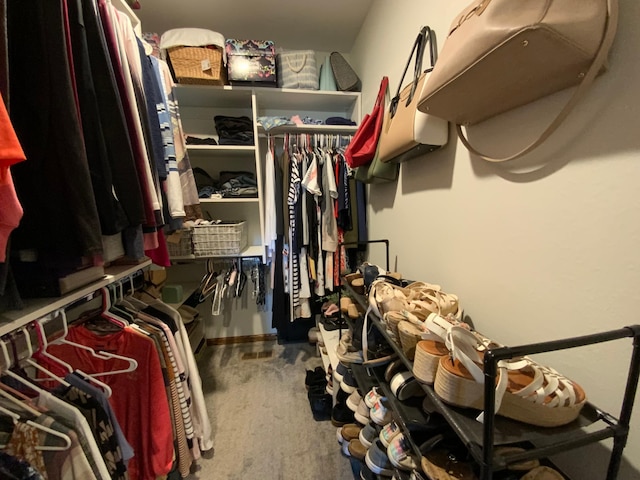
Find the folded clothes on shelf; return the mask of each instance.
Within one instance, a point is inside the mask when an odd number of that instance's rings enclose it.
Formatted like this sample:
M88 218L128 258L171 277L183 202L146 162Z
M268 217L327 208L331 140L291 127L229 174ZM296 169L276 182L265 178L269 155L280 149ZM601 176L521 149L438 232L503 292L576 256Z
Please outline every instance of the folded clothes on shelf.
M253 121L248 117L244 116L236 117L232 116L216 115L214 118L215 128L218 135L218 141L220 145L254 145Z

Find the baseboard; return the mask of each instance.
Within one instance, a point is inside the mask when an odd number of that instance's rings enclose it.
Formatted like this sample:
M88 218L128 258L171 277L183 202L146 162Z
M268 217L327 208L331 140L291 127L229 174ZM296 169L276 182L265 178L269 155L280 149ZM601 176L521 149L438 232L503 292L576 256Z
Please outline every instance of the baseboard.
M259 334L261 335L239 336L230 337L210 338L205 339L208 346L233 344L244 343L262 342L269 341L277 341L277 334Z

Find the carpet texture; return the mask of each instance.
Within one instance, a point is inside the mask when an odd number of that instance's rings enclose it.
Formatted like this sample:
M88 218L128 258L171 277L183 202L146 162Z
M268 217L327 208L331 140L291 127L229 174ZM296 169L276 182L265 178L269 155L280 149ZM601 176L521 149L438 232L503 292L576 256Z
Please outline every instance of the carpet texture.
M304 381L306 371L322 364L315 348L305 343L279 345L275 342L204 347L197 357L207 406L213 430L214 451L212 457L199 459L199 469L188 476L188 480L352 480L354 476L350 460L342 455L336 439L336 428L328 421L318 422L314 421L307 397Z

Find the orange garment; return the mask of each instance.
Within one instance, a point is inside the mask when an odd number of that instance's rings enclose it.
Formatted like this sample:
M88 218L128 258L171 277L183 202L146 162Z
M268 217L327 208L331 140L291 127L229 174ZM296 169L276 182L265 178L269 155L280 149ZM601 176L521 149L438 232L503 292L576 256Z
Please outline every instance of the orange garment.
M6 260L6 253L9 236L14 229L18 226L23 214L23 210L18 199L10 172L9 167L14 164L25 160L26 158L12 125L4 103L0 95L0 264Z

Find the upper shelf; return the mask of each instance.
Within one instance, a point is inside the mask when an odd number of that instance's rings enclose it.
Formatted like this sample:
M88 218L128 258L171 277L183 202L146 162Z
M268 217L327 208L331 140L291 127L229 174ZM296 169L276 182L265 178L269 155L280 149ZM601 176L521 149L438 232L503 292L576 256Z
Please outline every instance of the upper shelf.
M241 155L242 156L255 153L255 146L251 145L248 146L242 145L191 145L187 144L187 151L191 153L198 153L231 156Z
M151 264L151 260L147 259L139 264L107 267L105 270L105 276L99 280L91 283L62 297L27 299L24 300L25 308L18 310L13 310L0 314L0 336L4 335L33 321L43 317L76 301L94 292L99 289L117 281L126 278L141 269L145 268Z
M272 128L267 132L260 124L257 131L264 134L276 135L286 133L292 133L296 134L300 133L339 134L352 135L357 131L358 127L356 126L321 125L285 125Z
M243 102L249 104L254 93L260 110L270 109L312 111L346 111L360 98L360 92L342 92L293 89L285 89L262 87L217 86L199 85L177 85L176 89L179 105L184 106L200 107L204 106L229 107L236 107Z

